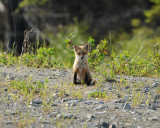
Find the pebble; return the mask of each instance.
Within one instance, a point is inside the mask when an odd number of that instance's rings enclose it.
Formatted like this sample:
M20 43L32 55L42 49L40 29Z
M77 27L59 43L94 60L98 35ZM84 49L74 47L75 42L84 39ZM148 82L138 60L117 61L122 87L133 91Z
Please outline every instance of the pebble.
M56 117L58 119L62 117L62 115L61 114L57 114Z
M91 114L87 114L86 116L87 118L87 122L91 121L92 118L96 118Z
M103 106L101 105L93 109L95 111L105 109L109 107L107 105Z
M34 106L38 105L42 105L42 101L40 99L36 99L31 101L33 102L31 104Z
M59 105L54 103L50 106L59 106Z
M110 128L109 125L109 123L103 122L100 127L101 128Z
M154 101L155 100L156 100L160 98L160 95L159 94L155 95Z
M40 123L47 124L51 124L51 122L47 121L43 121Z
M124 90L125 88L126 90L130 88L130 86L125 86Z
M127 102L129 99L128 95L127 97L126 95L123 100L123 102Z
M66 105L67 106L71 107L72 106L76 106L79 101L80 100L70 100L72 101L68 101Z
M75 116L72 114L66 114L62 116L64 119L71 119Z
M60 113L56 111L52 112L48 115L51 117L55 116L53 117L55 117Z
M127 104L124 104L123 109L127 109L130 110L131 109L131 105L129 103L125 103Z
M96 123L91 123L86 127L89 128L98 128L98 124Z
M7 87L5 90L4 88L4 91L8 91Z
M85 104L90 105L94 102L91 101L84 101Z
M144 91L144 93L147 93L151 91L147 86Z
M103 112L95 112L96 115L102 115L106 113L106 111L101 111Z
M160 83L156 82L152 84L152 88L158 87L160 85L158 84Z
M121 99L117 100L115 100L115 103L123 103L123 100Z
M6 124L9 125L13 124L13 122L9 121L7 121Z
M150 103L149 105L149 109L156 110L157 110L158 107L157 104L154 103Z

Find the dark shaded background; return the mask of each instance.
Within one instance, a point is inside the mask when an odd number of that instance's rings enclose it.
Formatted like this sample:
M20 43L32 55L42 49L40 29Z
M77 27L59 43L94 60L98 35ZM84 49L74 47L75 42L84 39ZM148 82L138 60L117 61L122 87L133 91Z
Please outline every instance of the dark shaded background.
M134 18L139 18L143 22L144 18L145 20L144 14L144 10L151 8L151 3L147 0L50 0L44 5L36 5L23 8L16 12L18 5L21 0L1 0L1 3L4 5L5 9L0 11L0 17L2 17L0 21L0 39L3 43L3 49L9 48L11 49L15 40L18 54L20 53L24 37L24 29L31 29L35 24L38 31L43 31L43 29L48 27L52 33L57 33L56 26L61 25L63 26L74 22L73 21L74 17L78 17L77 18L79 22L84 21L89 25L88 33L92 36L97 40L99 40L107 35L111 31L116 31L118 32L123 30L129 33L132 30L131 21Z

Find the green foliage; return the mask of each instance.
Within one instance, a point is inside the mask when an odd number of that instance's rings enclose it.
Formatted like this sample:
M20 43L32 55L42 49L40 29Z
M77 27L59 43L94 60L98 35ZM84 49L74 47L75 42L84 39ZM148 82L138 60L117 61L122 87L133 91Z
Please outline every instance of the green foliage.
M27 54L29 53L23 54L20 58L20 60L22 64L30 67L37 67L35 68L44 67L48 68L53 67L60 67L61 65L60 61L56 60L55 59L55 55L54 50L55 52L54 48L40 48L37 50L37 54Z
M133 57L127 52L129 51L124 51L118 55L114 54L116 53L111 54L111 60L107 66L110 71L111 75L112 73L116 74L136 76L155 76L160 74L160 64L159 66L160 60L160 54L158 53L155 55L150 52L147 53L149 54L144 57L137 56Z
M91 66L92 67L98 66L102 61L103 63L103 61L105 57L108 53L107 54L107 49L108 45L107 47L108 42L105 38L103 41L102 39L95 49L92 50L89 54L89 59L88 59ZM94 43L94 38L93 40L90 36L89 40L89 44L92 46L96 45Z
M141 20L136 18L137 19L132 19L131 24L133 27L139 27L141 23Z
M112 79L113 78L118 74L122 75L143 76L159 76L160 74L160 56L159 49L155 49L154 52L148 49L148 53L147 54L143 56L139 56L140 52L139 53L140 49L136 54L133 54L134 51L113 52L107 57L106 54L107 56L108 41L105 39L98 44L96 48L92 50L89 54L89 59L90 66L91 68L107 77L108 79ZM68 51L68 53L66 52L68 54L56 54L57 50L54 50L58 47L53 47L55 48L41 48L37 49L37 54L33 54L33 53L30 54L26 53L19 57L15 57L14 58L13 53L9 54L2 54L0 57L0 64L9 66L12 65L16 64L39 68L43 67L44 68L63 68L66 66L66 62L70 62L69 57L70 56L72 56L72 61L74 61L73 55L73 51ZM93 43L94 39L90 38L89 40ZM58 56L62 57L62 59L58 59ZM63 51L67 49L68 48L64 47ZM72 65L72 63L69 64ZM66 59L65 61L63 60Z
M91 46L95 46L95 40L91 37L90 36L88 42Z
M160 20L159 11L160 13L160 0L149 0L154 4L151 9L144 12L147 18L146 21L147 23L151 23L152 22L154 24L159 22Z
M99 91L91 93L87 96L90 97L96 98L103 99L107 97L107 94L104 92Z
M74 17L74 23L68 25L62 26L57 26L57 32L58 33L54 34L47 29L44 30L44 31L51 40L50 43L51 47L54 47L55 51L55 55L56 59L61 60L65 66L70 67L71 67L74 61L74 55L73 48L70 46L77 45L82 45L86 43L89 36L89 34L87 32L89 27L88 26L85 22L78 22L76 17L75 19Z
M42 48L37 49L37 54L32 54L34 53L28 54L30 53L25 53L21 56L17 57L13 56L12 52L11 54L4 54L0 56L0 64L9 66L12 65L16 64L23 65L30 67L43 68L41 67L49 68L53 67L58 68L62 67L62 65L61 61L60 61L56 59L55 58L55 52L54 48L44 48L40 47Z
M43 5L49 0L23 0L19 3L19 7L22 8L26 6L35 5Z
M40 82L42 81L35 82L31 82L31 80L25 81L22 80L18 81L14 80L16 81L13 81L9 82L7 86L11 89L14 89L22 91L21 92L21 94L30 94L32 92L33 93L37 93L43 90L45 87L44 83Z

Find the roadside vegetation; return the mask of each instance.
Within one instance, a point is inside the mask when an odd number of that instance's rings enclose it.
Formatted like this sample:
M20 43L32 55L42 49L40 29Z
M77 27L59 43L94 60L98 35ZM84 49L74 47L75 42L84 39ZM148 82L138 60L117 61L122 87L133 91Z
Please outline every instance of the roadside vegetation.
M74 61L74 53L72 47L74 45L81 45L89 42L90 47L89 52L89 65L94 75L94 78L98 80L95 86L90 86L86 89L91 90L97 90L86 95L84 92L86 85L82 85L82 88L78 88L73 84L69 82L63 83L64 84L54 85L52 89L48 87L48 78L45 82L37 81L32 81L31 78L27 78L27 80L17 80L7 81L0 84L0 87L7 91L0 90L1 101L11 102L7 99L11 98L16 102L22 102L29 106L34 99L38 98L43 99L42 106L43 111L46 113L53 109L51 105L54 103L53 97L53 93L57 96L62 99L66 97L75 98L80 100L86 98L90 99L95 98L100 100L109 101L118 98L115 96L119 95L122 99L128 94L132 95L132 97L128 97L125 101L131 101L133 108L142 103L142 102L147 105L154 100L149 92L144 94L143 90L146 90L146 83L141 83L135 82L131 83L123 78L126 76L133 77L144 77L159 78L160 76L160 27L156 27L156 32L151 28L145 26L143 27L139 27L140 21L135 18L132 23L134 27L132 32L132 36L124 32L117 35L115 34L107 36L99 42L97 42L91 37L87 33L88 27L85 22L79 24L75 18L75 24L67 25L64 29L58 28L60 32L56 35L52 35L46 32L49 37L53 39L50 43L50 45L48 48L44 43L43 47L38 47L35 54L31 49L30 53L24 53L19 56L14 56L14 49L9 52L0 52L0 66L14 66L18 67L23 66L38 68L57 69L71 69ZM20 127L28 126L33 123L36 119L29 119L29 116L25 115L21 115L20 122L16 125ZM113 92L103 88L102 85L103 81L113 82L113 88L116 88ZM155 13L147 11L146 14L148 17L147 22L151 22L155 19L148 14ZM155 93L159 95L160 93L160 85ZM147 84L151 89L152 85L152 81ZM129 86L128 91L121 89ZM57 121L57 125L58 127L60 122ZM36 44L40 44L37 40ZM119 81L117 81L117 77L119 77ZM52 98L53 99L49 101L47 100ZM5 96L7 92L8 97Z

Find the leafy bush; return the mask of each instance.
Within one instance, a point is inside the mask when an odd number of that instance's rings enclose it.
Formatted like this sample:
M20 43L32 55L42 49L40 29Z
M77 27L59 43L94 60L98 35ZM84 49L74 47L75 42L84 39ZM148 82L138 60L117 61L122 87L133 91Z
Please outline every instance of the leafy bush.
M34 54L24 54L19 58L22 63L23 64L30 67L37 67L35 68L44 67L48 68L53 67L60 67L61 65L60 61L56 60L55 61L54 48L40 48L37 50L37 54L36 55Z
M111 61L107 64L109 65L104 66L109 69L109 72L105 74L107 75L114 76L117 74L123 75L140 76L155 76L160 74L160 64L159 66L160 60L160 54L157 53L156 55L152 54L149 52L147 56L143 57L138 56L132 57L129 55L128 51L124 51L118 55L114 54L116 53L111 54Z
M150 10L145 11L146 18L147 16L146 22L151 23L152 22L154 24L159 22L160 20L159 14L160 10L160 0L149 0L154 4Z
M88 58L91 67L93 68L94 67L100 64L101 64L101 61L102 63L104 59L107 54L108 54L107 49L108 45L107 47L108 42L105 38L103 41L102 39L95 49L92 50L89 54L89 60ZM95 40L90 37L88 41L91 46L95 46L94 41Z

